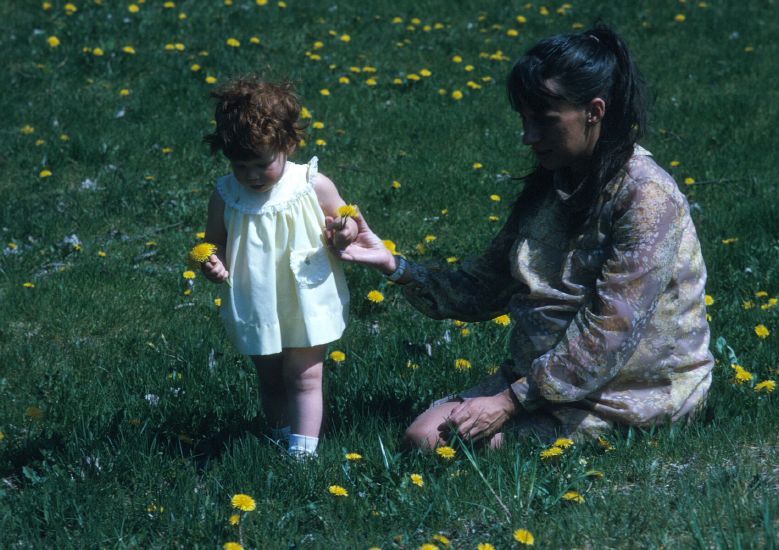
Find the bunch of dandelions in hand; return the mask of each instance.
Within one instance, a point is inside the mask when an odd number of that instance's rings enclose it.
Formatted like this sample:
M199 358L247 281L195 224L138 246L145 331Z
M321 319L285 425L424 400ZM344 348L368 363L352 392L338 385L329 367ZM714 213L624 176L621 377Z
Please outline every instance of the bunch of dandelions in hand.
M188 255L188 258L191 263L198 266L208 261L212 255L216 254L217 251L217 247L214 243L203 242L194 246L190 251ZM225 282L230 286L232 286L228 278Z
M354 219L358 218L360 214L359 209L356 205L352 204L347 204L340 206L337 210L337 214L340 219L338 230L343 229L348 218Z

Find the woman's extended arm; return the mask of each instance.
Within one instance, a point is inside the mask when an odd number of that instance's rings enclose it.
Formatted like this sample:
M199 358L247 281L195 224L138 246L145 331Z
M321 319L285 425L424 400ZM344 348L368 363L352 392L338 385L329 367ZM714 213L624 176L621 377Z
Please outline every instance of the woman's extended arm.
M465 263L462 268L436 270L411 262L407 271L398 282L404 286L404 295L415 308L435 319L453 318L465 321L478 321L487 320L506 313L510 297L526 288L511 276L509 261L509 251L515 240L518 221L516 207L507 223L493 240L483 255L476 259ZM393 272L397 266L395 258L361 217L358 221L358 237L354 243L341 252L341 259L376 268L386 275Z

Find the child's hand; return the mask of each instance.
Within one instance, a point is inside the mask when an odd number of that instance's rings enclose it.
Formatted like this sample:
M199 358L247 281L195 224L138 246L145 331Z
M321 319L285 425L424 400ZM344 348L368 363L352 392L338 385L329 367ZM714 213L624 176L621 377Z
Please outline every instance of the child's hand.
M201 269L206 278L215 283L221 283L227 281L229 276L229 272L226 268L222 260L216 254L212 254L208 260L201 265Z
M339 217L334 219L326 217L327 227L327 236L329 241L336 250L343 250L355 241L358 235L358 229L356 221L350 217L343 218Z

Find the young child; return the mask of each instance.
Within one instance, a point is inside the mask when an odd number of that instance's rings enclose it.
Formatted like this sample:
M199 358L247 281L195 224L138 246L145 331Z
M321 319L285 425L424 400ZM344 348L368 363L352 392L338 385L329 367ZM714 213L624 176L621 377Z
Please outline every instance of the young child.
M324 244L323 235L326 219L336 218L335 247L344 248L358 235L355 220L338 218L337 209L345 204L332 181L317 171L317 157L303 165L288 161L304 134L299 118L301 108L291 83L270 83L251 76L235 79L211 94L216 101L216 130L204 138L214 155L220 150L231 163L233 173L218 179L208 207L206 241L217 246L216 252L201 267L208 280L225 284L221 311L226 331L239 351L250 356L258 372L263 407L276 439L288 439L288 451L295 456L315 455L323 412L322 380L326 345L341 337L347 321L349 296L341 266Z

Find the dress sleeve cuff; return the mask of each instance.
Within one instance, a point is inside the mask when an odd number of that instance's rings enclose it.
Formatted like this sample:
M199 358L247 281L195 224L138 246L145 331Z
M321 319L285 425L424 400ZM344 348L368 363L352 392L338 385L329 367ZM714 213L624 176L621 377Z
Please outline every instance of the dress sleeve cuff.
M524 410L531 411L538 409L542 405L544 400L541 396L536 384L524 377L511 384L511 390L514 394L517 400Z

